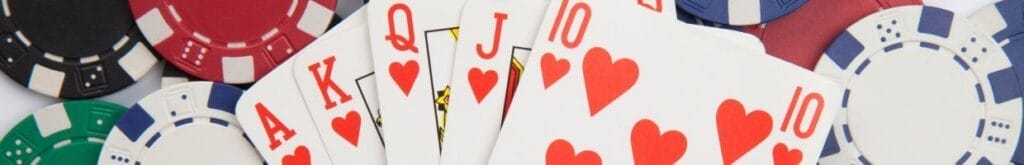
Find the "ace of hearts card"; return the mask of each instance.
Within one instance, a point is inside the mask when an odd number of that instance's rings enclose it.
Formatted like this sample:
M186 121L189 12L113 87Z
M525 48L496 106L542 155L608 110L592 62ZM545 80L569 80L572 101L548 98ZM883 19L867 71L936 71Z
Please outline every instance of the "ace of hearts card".
M368 41L368 33L365 9L359 9L339 25L333 28L255 84L252 89L243 94L236 109L239 120L251 141L264 158L268 164L300 165L311 164L384 164L384 150L378 132L380 126L373 121L376 96L374 90L361 90L360 86L372 88L372 81L363 81L372 75Z

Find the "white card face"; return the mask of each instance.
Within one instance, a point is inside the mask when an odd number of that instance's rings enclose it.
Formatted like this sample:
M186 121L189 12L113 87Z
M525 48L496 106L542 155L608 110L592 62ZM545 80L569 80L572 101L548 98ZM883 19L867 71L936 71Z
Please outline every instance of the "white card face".
M291 70L295 60L287 60L256 83L251 88L243 94L236 106L236 115L243 129L251 141L268 164L274 165L299 163L312 164L330 164L331 160L325 149L314 124L309 114L305 109L306 106L296 85Z
M457 28L464 0L424 1L392 0L371 1L368 6L369 36L373 59L374 70L381 72L375 75L382 118L386 128L382 132L386 146L387 162L395 164L437 164L440 153L440 140L443 135L444 113L440 110L445 106L437 106L435 100L445 100L443 94L448 82L458 32Z
M842 94L838 85L813 73L751 49L735 49L737 43L693 28L688 28L677 21L660 18L656 12L633 1L600 1L558 0L549 4L524 75L489 161L494 164L590 163L617 164L733 164L814 164L829 131Z
M378 109L369 109L371 104L378 104L364 98L369 97L376 101L376 94L374 90L360 90L359 80L373 75L372 61L369 49L365 10L359 10L341 24L354 24L354 26L338 26L346 29L333 29L327 33L337 33L330 36L318 38L323 42L311 45L293 57L296 63L293 69L296 83L306 103L306 108L318 130L322 142L334 164L385 164L383 144L378 133L378 128L371 112Z
M523 69L522 64L528 56L538 27L548 2L540 0L480 0L467 2L462 12L458 44L451 77L451 94L448 101L450 110L447 115L445 136L441 158L441 164L485 164L498 133L506 106L511 100L509 91L513 90Z

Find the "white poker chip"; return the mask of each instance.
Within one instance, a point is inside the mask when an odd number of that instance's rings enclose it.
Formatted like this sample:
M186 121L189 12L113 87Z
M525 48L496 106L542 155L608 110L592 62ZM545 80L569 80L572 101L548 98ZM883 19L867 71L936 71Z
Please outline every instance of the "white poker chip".
M161 89L145 97L125 112L109 135L101 151L99 164L129 164L133 165L150 164L262 164L263 160L245 135L235 116L235 105L242 93L241 89L228 85L209 82L190 82L175 85Z
M883 10L868 16L853 24L833 42L817 65L816 72L837 81L845 88L841 108L821 155L819 164L1009 164L1017 152L1024 112L1019 84L1012 63L993 38L984 34L963 17L946 10L927 6L906 6Z

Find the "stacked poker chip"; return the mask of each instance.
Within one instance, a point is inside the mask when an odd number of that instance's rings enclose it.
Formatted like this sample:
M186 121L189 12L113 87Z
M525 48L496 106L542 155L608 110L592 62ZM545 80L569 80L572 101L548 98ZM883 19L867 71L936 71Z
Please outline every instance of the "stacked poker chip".
M0 0L0 70L8 78L0 78L0 105L14 105L0 110L0 164L272 164L696 164L1024 164L1024 41L1024 0L961 2L986 5L971 14L933 0L720 0L716 1L646 0L623 2L572 0L449 0L430 2L418 0L60 0ZM722 56L698 55L711 60L679 62L682 74L654 75L693 52L722 52ZM767 86L789 81L808 82L785 90L796 94L777 97ZM648 30L663 28L633 25L681 25L679 30L651 36ZM673 43L694 43L678 46L679 52L638 53ZM627 23L597 30L593 26L611 26L589 21L614 19ZM716 97L712 108L696 103L694 97ZM472 46L473 61L460 56L463 45ZM705 75L685 75L705 68L723 68ZM787 64L772 70L744 65ZM627 50L614 48L621 40L637 46ZM761 82L722 82L740 76ZM615 13L640 9L655 14ZM486 23L467 21L482 15L488 18ZM836 87L816 94L817 86ZM743 83L754 85L732 88L723 86ZM486 29L488 36L471 36ZM678 126L706 120L707 124ZM836 116L821 120L811 116ZM624 116L641 118L626 121Z

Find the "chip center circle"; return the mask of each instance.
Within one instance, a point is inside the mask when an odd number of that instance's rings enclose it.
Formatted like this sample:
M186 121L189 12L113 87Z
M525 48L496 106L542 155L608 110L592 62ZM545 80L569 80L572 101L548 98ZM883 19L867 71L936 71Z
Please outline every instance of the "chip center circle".
M304 6L299 6L297 1L287 0L173 0L168 2L174 7L170 8L182 18L181 22L188 27L194 32L208 38L214 42L229 43L241 43L253 41L259 41L265 34L270 33L280 24L289 17L299 17L288 12Z
M8 7L11 11L10 16L17 28L33 46L37 46L46 52L64 57L70 57L77 58L96 55L112 49L111 46L123 39L127 39L124 34L128 33L133 25L134 21L131 17L129 6L125 3L114 0L6 0Z
M226 129L221 125L193 123L180 127L162 135L156 143L146 151L141 153L139 160L143 162L159 162L173 164L187 164L194 160L203 160L202 164L261 164L261 162L249 158L260 157L255 151L237 150L252 147L244 137L240 129Z
M954 161L975 144L979 121L985 114L984 104L980 102L976 85L978 81L976 75L971 71L964 70L963 65L955 60L953 51L942 48L933 50L908 42L901 48L886 52L879 51L869 57L869 62L860 74L851 78L848 85L850 92L847 113L850 135L858 149L869 162L883 164L942 164Z

